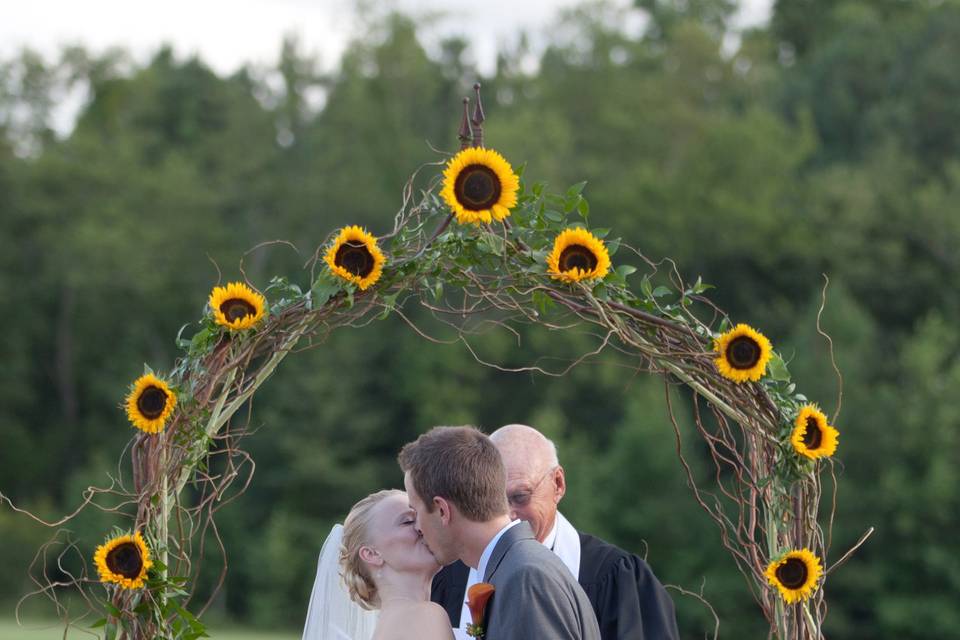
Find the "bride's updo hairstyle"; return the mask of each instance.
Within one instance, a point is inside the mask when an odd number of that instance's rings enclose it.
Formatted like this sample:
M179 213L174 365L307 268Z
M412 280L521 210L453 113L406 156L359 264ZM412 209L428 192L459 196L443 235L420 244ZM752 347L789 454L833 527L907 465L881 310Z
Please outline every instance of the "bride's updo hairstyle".
M352 600L365 609L371 610L380 608L380 601L377 588L368 565L360 557L360 548L370 543L369 530L373 508L385 498L404 492L397 490L383 490L363 498L353 506L345 520L339 560L342 578Z

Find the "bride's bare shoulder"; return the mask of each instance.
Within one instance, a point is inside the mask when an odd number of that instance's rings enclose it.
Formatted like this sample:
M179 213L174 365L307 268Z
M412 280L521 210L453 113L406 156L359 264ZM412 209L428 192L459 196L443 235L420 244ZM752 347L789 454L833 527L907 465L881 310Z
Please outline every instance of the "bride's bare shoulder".
M411 632L416 631L416 637L421 640L449 640L453 638L450 621L444 609L438 604L431 602L412 602L401 607L394 607L381 613L374 640L391 640L412 637Z

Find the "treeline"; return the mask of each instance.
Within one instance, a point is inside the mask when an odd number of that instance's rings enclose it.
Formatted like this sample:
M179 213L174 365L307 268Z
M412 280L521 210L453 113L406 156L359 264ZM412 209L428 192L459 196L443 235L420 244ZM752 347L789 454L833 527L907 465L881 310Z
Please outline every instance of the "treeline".
M960 626L960 560L953 532L960 524L960 286L960 3L952 0L778 0L770 26L746 32L731 53L729 0L637 1L651 19L642 36L623 35L617 10L591 3L554 27L533 73L523 44L501 52L495 74L483 78L487 143L557 190L586 179L593 226L608 227L654 262L672 258L683 276L717 285L709 294L732 318L761 328L785 357L800 388L832 415L840 396L826 341L815 331L824 276L831 278L821 325L831 336L843 376L836 516L829 538L834 561L872 525L877 533L828 580L827 636L854 639L955 637ZM294 40L287 43L276 69L248 69L220 78L197 59L178 59L166 49L141 66L117 51L95 56L75 47L53 63L28 52L0 64L0 290L7 326L0 334L0 491L19 505L51 518L74 509L87 485L106 485L131 434L118 404L144 364L168 370L178 353L173 339L184 323L197 322L212 284L244 274L261 288L277 273L305 285L303 265L334 228L350 223L387 233L413 170L454 148L461 99L477 76L464 41L449 40L428 56L409 17L377 19L347 50L336 73L324 73ZM534 424L558 441L571 486L563 507L576 525L644 554L663 581L704 595L721 617L721 637L761 637L766 627L711 524L689 494L660 382L611 357L558 378L504 373L482 366L460 344L432 345L392 317L362 331L344 331L288 360L255 400L249 425L259 432L242 442L258 465L248 491L216 515L230 569L213 613L257 624L295 628L302 623L319 548L331 524L368 490L401 484L394 458L399 446L434 424L473 423L490 430L510 421ZM11 601L29 589L25 566L49 531L4 506L0 508L0 598ZM494 331L475 339L484 359L515 367L537 360L551 368L577 349L577 335L531 330L518 348L514 335ZM684 452L702 483L711 482L711 467L689 429L689 397L673 390ZM118 518L90 509L66 526L87 556ZM674 592L684 637L700 637L714 627L711 614L697 599ZM50 129L59 102L78 91L89 95L73 132L61 140ZM211 542L200 583L207 592L219 578L218 552ZM422 187L437 168L427 166L414 183ZM827 479L823 513L834 498Z

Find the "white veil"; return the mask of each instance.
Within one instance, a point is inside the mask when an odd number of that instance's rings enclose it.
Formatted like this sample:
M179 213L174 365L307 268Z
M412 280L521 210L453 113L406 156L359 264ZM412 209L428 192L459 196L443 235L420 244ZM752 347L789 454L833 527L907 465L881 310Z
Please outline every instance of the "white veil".
M323 545L319 556L317 573L310 600L303 636L303 640L369 640L372 636L377 622L378 612L365 610L350 599L349 594L340 577L339 556L343 532L343 525L335 524Z

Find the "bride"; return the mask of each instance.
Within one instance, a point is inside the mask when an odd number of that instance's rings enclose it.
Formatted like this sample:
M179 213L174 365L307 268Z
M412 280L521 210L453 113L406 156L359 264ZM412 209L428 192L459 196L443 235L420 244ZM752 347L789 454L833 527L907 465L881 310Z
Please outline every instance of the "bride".
M302 640L391 640L415 637L419 640L450 640L454 637L447 614L442 607L430 601L431 578L441 567L414 527L415 515L409 505L406 493L398 490L384 490L363 498L351 510L342 526L335 525L323 546Z

